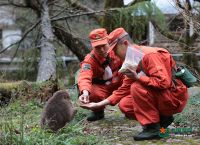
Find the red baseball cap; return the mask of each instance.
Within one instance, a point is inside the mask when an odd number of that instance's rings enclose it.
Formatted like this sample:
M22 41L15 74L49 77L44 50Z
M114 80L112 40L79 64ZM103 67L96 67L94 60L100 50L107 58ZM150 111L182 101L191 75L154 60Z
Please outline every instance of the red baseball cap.
M99 29L96 29L90 32L89 36L91 43L92 47L95 47L99 45L104 45L108 44L108 37L107 39L108 35L106 29L102 28L97 28Z
M110 47L108 51L109 53L112 49L113 51L113 49L116 45L120 39L128 35L128 33L123 29L125 28L117 28L111 32L108 37L109 41L109 42Z

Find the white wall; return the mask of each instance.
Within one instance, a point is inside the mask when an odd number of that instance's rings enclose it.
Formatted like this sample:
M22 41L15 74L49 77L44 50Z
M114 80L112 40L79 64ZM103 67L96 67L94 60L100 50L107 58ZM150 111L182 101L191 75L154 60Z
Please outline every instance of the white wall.
M21 39L21 30L17 28L16 29L15 22L15 12L13 8L5 6L1 6L0 9L0 28L2 31L2 41L1 39L2 43L2 47L1 45L0 47L7 48L7 47Z
M13 30L7 29L3 29L2 34L2 40L3 48L6 48L12 44L20 40L21 38L21 30L19 29Z
M124 1L124 5L128 5L129 3L133 1L134 0L122 0Z
M150 22L149 23L149 27L148 32L149 30L148 35L149 39L148 37L149 40L149 44L150 46L154 44L155 40L155 32L153 24Z

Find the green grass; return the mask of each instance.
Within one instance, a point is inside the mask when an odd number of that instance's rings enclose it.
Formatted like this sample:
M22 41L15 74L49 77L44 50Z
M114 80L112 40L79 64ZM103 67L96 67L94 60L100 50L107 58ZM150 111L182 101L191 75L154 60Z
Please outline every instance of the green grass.
M181 126L193 127L194 128L199 128L200 124L200 94L198 94L194 96L190 96L186 106L183 111L183 112L180 113L175 115L175 123Z
M97 122L92 123L88 123L85 119L89 111L83 109L79 107L76 102L77 98L77 93L74 89L70 93L71 99L78 110L76 115L73 121L72 121L63 128L56 133L52 133L47 131L42 130L39 125L40 117L44 104L39 101L39 99L26 100L25 98L21 97L12 101L9 105L0 108L0 145L110 145L118 143L121 143L125 145L135 143L132 137L138 130L129 130L133 127L137 126L139 122L130 120L126 120L116 106L114 107L114 111L107 110L105 119ZM190 98L186 107L183 112L175 116L175 123L184 126L188 127L192 126L193 127L197 126L199 129L200 123L199 117L200 101L200 94L197 95ZM197 144L198 140L191 138L184 138L180 141L188 143L193 142L189 144ZM152 141L151 143L161 144L166 141L165 139L158 141ZM144 142L139 142L139 144L149 144L149 141L142 141ZM109 107L113 109L110 105Z
M38 100L35 99L28 101L17 100L7 106L0 108L0 145L33 145L31 144L38 145L36 144L43 145L80 145L86 145L95 144L100 140L96 136L84 133L84 119L86 115L83 109L79 109L73 121L60 130L56 133L51 133L47 131L42 130L39 125L41 111L44 104L40 103Z

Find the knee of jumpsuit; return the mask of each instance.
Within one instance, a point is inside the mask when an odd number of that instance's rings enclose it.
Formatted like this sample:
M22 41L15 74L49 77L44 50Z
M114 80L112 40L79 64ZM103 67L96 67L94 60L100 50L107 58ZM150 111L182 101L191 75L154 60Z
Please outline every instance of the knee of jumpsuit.
M108 92L106 87L102 85L93 85L90 93L90 97L89 98L90 102L99 102L103 100L110 95Z
M98 85L94 84L92 87L89 98L90 103L91 102L96 102L96 103L101 101L105 99L110 95L110 91L106 88L108 87L103 85ZM98 112L102 110L104 110L105 107L101 107L99 108L91 111L95 112Z
M134 106L134 112L137 119L140 123L140 124L144 125L154 123L158 123L160 121L159 112L156 106L157 106L156 102L155 97L152 96L148 91L149 88L144 86L140 83L138 82L134 82L131 86L131 94L133 98Z
M90 94L89 98L89 102L95 102L96 103L101 101L105 99L105 97L103 97L103 94L97 90L95 92L94 88ZM94 112L100 112L98 111L104 110L105 107L100 107L100 108L92 110Z
M136 119L135 116L134 112L133 99L131 95L129 95L121 99L118 105L120 110L121 110L122 114L123 112L127 118Z

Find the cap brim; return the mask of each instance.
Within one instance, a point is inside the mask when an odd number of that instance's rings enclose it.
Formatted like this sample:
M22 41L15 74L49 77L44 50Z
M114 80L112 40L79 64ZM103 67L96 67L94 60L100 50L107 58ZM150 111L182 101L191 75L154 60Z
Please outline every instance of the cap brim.
M101 39L103 40L99 40L97 41L91 42L92 47L96 47L100 45L104 45L108 44L108 40L106 39Z
M108 53L113 50L117 43L117 42L113 44L112 44L109 49L108 52Z

